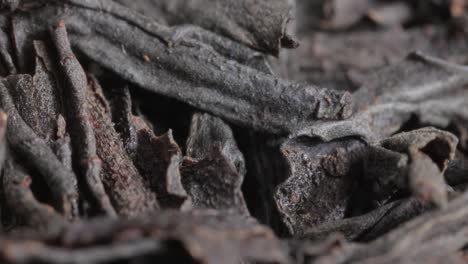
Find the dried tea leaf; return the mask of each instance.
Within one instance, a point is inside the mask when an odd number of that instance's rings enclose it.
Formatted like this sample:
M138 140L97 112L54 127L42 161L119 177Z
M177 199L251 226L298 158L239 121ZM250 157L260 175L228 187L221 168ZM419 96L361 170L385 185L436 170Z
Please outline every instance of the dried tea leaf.
M245 161L243 155L240 151L234 138L231 128L219 118L207 114L195 113L192 117L190 130L186 148L186 155L191 158L201 160L208 157L214 146L217 145L221 146L223 155L231 161L232 165L236 167L240 176L242 177L246 174Z
M40 203L34 196L34 195L30 189L31 178L22 171L15 162L11 160L7 160L5 166L3 178L3 186L5 201L9 208L12 216L16 217L18 222L35 230L48 233L55 233L61 230L65 226L66 222L64 218L48 205Z
M156 136L149 123L142 117L133 114L132 109L132 100L128 86L114 88L111 90L109 99L111 106L112 118L115 123L115 129L120 135L124 143L126 151L129 155L139 172L151 186L152 190L156 192L158 201L162 208L181 208L186 209L191 207L187 194L182 185L179 167L182 161L182 152L172 135L172 129L161 136Z
M57 121L62 113L62 95L58 85L58 71L55 67L51 53L44 42L39 41L35 41L34 46L36 54L36 62L35 71L33 77L33 89L29 90L21 90L11 91L12 95L17 103L20 99L25 101L20 104L16 103L18 109L25 120L43 139L54 140L58 137L58 126ZM28 111L37 111L34 113L28 113L26 109L20 107L31 109ZM27 120L33 117L35 120ZM17 95L17 93L22 93Z
M244 158L235 141L231 128L220 119L208 114L195 113L192 117L189 135L187 140L186 153L187 157L184 164L190 166L184 167L183 182L193 199L196 207L202 207L222 209L230 208L234 208L241 213L248 213L244 198L240 188L243 182L246 171ZM217 198L212 198L215 202L208 202L205 206L202 198L210 199L208 195L218 189ZM203 187L203 181L213 181L213 185ZM215 163L209 166L209 162ZM197 168L201 171L196 172ZM218 172L215 171L218 166Z
M466 98L468 94L464 86L468 81L466 73L468 68L458 65L449 63L436 58L417 53L413 53L403 61L395 65L385 68L370 76L359 90L353 94L357 113L349 119L335 122L322 122L299 131L291 137L303 136L318 137L326 141L345 137L356 136L361 137L368 142L376 142L397 132L412 118L417 118L422 124L444 128L448 127L452 121L456 121L465 116L465 111L467 107Z
M6 150L7 152L7 146L8 144L6 139L7 131L7 121L8 117L6 113L2 110L0 110L0 171L2 167L7 155Z
M12 54L12 44L8 36L8 29L6 28L8 24L6 17L0 16L0 69L2 69L0 72L3 77L9 74L16 74L17 72L16 66L13 59Z
M449 37L446 27L436 26L430 26L426 28L418 28L406 30L398 28L378 31L368 30L353 31L348 33L315 32L301 37L301 46L297 49L288 51L286 58L273 62L281 76L298 81L303 81L320 86L340 90L354 91L360 87L369 75L382 68L400 62L409 52L420 51L432 56L439 57L454 63L465 64L467 57L460 54L465 54L467 50L466 45L466 36Z
M303 138L297 138L286 142L281 146L281 150L289 165L288 178L278 186L275 195L276 203L283 220L292 234L300 235L313 226L340 219L344 217L357 183L358 176L353 169L363 158L366 152L367 144L358 139L349 138L328 142Z
M16 88L6 88L18 86L25 79L32 78L27 75L12 75L0 82L0 103L2 107L6 112L8 116L7 136L8 142L13 151L19 154L24 158L40 173L50 189L57 203L54 206L63 213L68 218L72 218L77 212L77 203L78 195L76 183L76 178L73 172L64 166L45 141L41 138L27 125L18 112L8 91Z
M161 20L161 16L170 25L193 24L223 35L251 47L277 56L281 47L290 48L294 48L299 44L286 33L286 26L290 19L290 6L286 0L262 0L258 1L238 0L157 0L146 0L136 4L131 1L125 0L119 0L122 4L135 7L141 12L151 17ZM147 8L155 12L150 14Z
M396 228L403 223L408 221L421 214L434 209L434 206L430 204L424 203L413 197L409 197L411 198L406 198L392 202L393 206L392 210L390 211L370 228L360 235L359 240L362 241L372 241L377 238L383 235Z
M157 256L170 258L174 254L180 258L185 256L183 263L239 263L239 261L253 261L279 263L288 263L289 259L278 240L270 229L257 223L254 219L244 216L211 211L197 211L185 213L173 211L164 211L156 215L130 220L101 219L93 221L77 223L68 227L61 233L51 236L24 239L10 240L8 249L10 254L0 249L0 259L12 263L24 262L29 263L40 260L49 263L59 263L63 261L83 260L87 263L98 263L114 261L124 258L143 256L152 252ZM25 251L28 245L34 247ZM5 240L0 240L1 245Z
M207 157L201 160L194 160L190 158L185 158L182 164L181 170L182 178L182 182L193 203L194 208L225 210L232 210L241 214L248 214L248 210L241 190L241 186L243 178L239 173L237 168L232 164L232 160L223 153L221 145L217 144L212 148Z
M145 121L140 118L133 117L133 122L137 136L137 144L134 157L134 163L142 175L148 180L158 196L158 200L162 207L171 208L185 208L190 207L190 200L187 200L187 193L182 185L180 168L182 161L182 152L172 136L172 131L169 131L165 134L159 137L155 136L153 131L149 128Z
M154 211L158 206L155 194L150 189L148 184L140 174L126 152L118 134L115 130L110 115L110 108L103 94L102 89L94 78L88 78L88 86L86 94L87 104L87 108L90 114L88 118L93 126L96 142L96 154L102 161L102 168L101 175L103 184L116 211L119 215L127 217L133 216Z
M64 135L59 137L56 141L51 143L51 147L55 154L65 167L72 171L73 167L72 154L72 149L70 137L68 135Z
M130 243L122 243L114 245L98 245L90 248L80 249L75 249L63 248L52 245L45 245L39 242L33 241L19 241L6 238L0 240L0 244L2 247L0 254L0 258L3 263L48 263L52 264L71 263L103 263L127 260L157 255L167 249L165 244L158 241L148 240L135 241ZM176 261L181 261L180 258Z
M377 208L371 212L361 215L323 224L312 228L306 231L304 235L305 238L315 240L324 239L335 233L340 233L344 235L347 240L369 241L386 233L397 226L415 217L432 208L432 206L424 204L414 198L407 198L395 201L394 201Z
M134 117L132 110L132 100L130 92L128 85L123 85L125 86L114 87L110 89L108 98L111 107L112 115L112 119L115 125L115 129L120 135L123 141L125 148L127 152L130 156L134 156L137 151L138 140L134 122L136 122L131 119Z
M328 263L338 263L346 259L347 253L352 251L357 245L346 241L345 237L337 233L338 234L333 234L319 241L320 240L311 241L306 239L302 240L293 240L288 241L289 250L291 255L295 256L296 263L320 263L315 261L321 257L327 257Z
M341 220L329 222L312 228L306 231L303 237L314 240L320 240L325 239L331 235L335 233L339 233L344 235L347 240L354 240L358 238L364 234L383 218L388 216L389 213L393 210L396 202L384 205L369 213L359 216L348 218Z
M441 206L445 205L447 198L447 189L443 175L447 167L448 162L454 158L458 140L453 134L432 128L425 128L401 133L381 141L378 146L371 147L367 156L366 155L365 177L372 188L374 197L379 201L384 201L391 198L393 194L403 191L411 190L415 195L424 201L430 201Z
M102 210L111 216L115 216L116 213L110 202L109 198L106 194L103 185L99 176L101 172L101 161L97 155L95 135L93 129L93 124L89 118L91 109L88 108L86 99L88 83L86 75L81 65L71 49L66 29L63 21L59 21L55 27L51 30L52 39L57 50L60 68L62 72L64 85L64 97L67 104L68 118L70 125L70 132L77 157L77 163L81 170L81 174L85 179L87 186Z
M153 92L183 101L191 105L219 116L232 122L275 133L286 133L300 126L318 120L329 119L333 120L345 118L351 115L350 98L349 94L288 82L240 64L228 59L208 44L187 37L179 39L171 48L167 44L173 41L178 28L168 28L112 2L104 4L99 1L72 1L62 4L50 5L34 11L32 17L16 16L15 20L22 32L17 34L24 40L30 35L25 31L33 31L63 12L62 6L71 11L63 18L68 25L72 45L85 55L105 67L116 73L121 77ZM32 19L35 28L26 27ZM120 28L109 33L109 27ZM230 46L229 41L225 39L226 45ZM151 47L142 43L152 43ZM121 52L123 47L126 52Z
M448 162L446 171L445 172L445 179L450 186L454 186L462 184L468 182L468 157L462 153L457 151L457 152L454 159Z
M455 252L465 246L467 242L466 229L466 215L468 211L466 207L468 196L466 193L460 197L450 202L446 209L434 211L422 215L402 225L398 228L372 242L365 247L357 248L354 251L346 260L346 262L373 263L408 263L409 260L422 258L426 259ZM429 249L435 250L431 253ZM462 228L452 228L458 226Z
M164 1L146 0L135 1L125 0L113 0L125 6L137 11L142 14L153 19L159 23L163 24L167 24L166 18L168 14L163 11L165 10L161 8Z

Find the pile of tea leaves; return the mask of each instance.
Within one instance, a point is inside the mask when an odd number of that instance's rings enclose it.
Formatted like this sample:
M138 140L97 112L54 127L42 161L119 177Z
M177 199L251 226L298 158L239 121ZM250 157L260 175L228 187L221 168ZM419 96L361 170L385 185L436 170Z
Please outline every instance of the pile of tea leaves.
M22 0L0 0L0 263L132 263L281 263L468 263L468 65L468 0Z

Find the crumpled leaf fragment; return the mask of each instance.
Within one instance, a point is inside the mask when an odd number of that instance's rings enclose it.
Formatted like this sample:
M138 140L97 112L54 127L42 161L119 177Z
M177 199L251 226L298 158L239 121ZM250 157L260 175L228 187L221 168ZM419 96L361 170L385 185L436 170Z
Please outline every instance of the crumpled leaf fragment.
M183 159L181 150L173 137L171 129L161 136L156 136L150 123L141 116L134 114L132 110L133 106L129 87L125 85L121 87L113 87L108 95L113 120L115 124L115 128L123 142L126 151L141 175L149 184L151 188L157 195L159 204L163 208L174 208L187 209L191 207L191 203L189 198L181 183L181 177L179 168Z
M248 214L247 207L241 189L246 171L245 162L243 155L240 151L234 138L233 133L230 127L220 119L209 114L195 113L192 117L191 124L186 146L186 158L182 167L183 173L183 182L193 200L196 207L207 206L207 208L234 209L241 213ZM212 183L203 185L204 181L208 181ZM203 202L203 199L213 200L208 202ZM213 164L208 164L211 160ZM200 172L195 171L200 168Z
M180 168L182 161L182 153L178 145L175 141L170 130L165 134L159 137L155 136L153 131L149 128L145 121L133 115L132 122L136 132L137 142L133 160L140 173L150 182L152 188L158 196L158 200L162 207L173 208L185 208L190 207L191 202L188 198L187 193L182 185Z
M234 138L231 128L219 118L207 114L195 113L192 117L190 130L186 148L186 156L199 160L206 158L212 150L213 146L220 145L224 156L229 159L236 168L240 176L242 177L246 174L245 161L243 155L240 151Z
M289 165L289 177L277 187L275 194L276 204L285 223L293 235L301 235L310 227L334 220L342 219L345 215L347 206L356 187L358 176L353 169L363 158L368 145L359 139L349 138L328 142L304 138L297 138L285 142L280 148Z
M222 150L222 146L218 144L212 148L207 157L201 160L194 160L189 157L185 158L181 166L182 182L185 189L191 198L194 208L225 210L231 210L241 214L248 214L248 210L242 193L241 188L243 178L239 173L237 169L232 162L230 158L226 157Z
M398 192L411 191L417 197L423 201L432 202L440 206L444 206L447 201L447 189L443 174L447 168L448 162L454 158L458 140L453 134L432 128L423 128L408 132L400 133L383 140L376 146L371 146L365 162L365 176L367 183L372 186L373 197L376 201L385 202Z
M102 168L101 175L103 184L116 211L121 216L128 217L151 212L159 207L155 194L151 190L149 185L141 175L126 152L121 140L113 125L110 115L110 108L103 94L102 89L95 78L88 78L88 87L86 92L87 106L90 114L89 119L93 126L96 142L97 155L102 161Z

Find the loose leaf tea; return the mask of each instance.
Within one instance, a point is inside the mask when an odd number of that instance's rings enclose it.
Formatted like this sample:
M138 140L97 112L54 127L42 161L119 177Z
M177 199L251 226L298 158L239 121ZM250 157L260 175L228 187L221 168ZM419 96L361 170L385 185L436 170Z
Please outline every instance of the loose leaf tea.
M105 0L0 0L0 263L208 263L466 263L468 259L468 90L467 41L468 37L468 2L464 0L441 1L431 0Z

